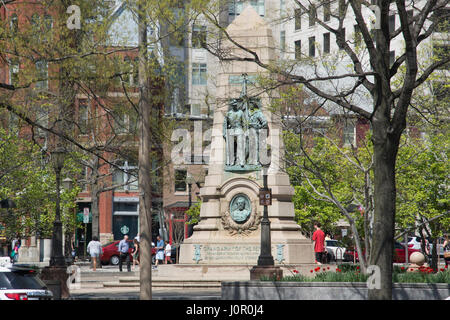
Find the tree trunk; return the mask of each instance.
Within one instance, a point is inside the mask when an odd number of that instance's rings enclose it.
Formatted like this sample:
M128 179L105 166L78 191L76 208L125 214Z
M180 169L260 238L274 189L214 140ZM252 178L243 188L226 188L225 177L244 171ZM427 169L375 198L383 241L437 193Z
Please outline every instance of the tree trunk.
M139 66L138 70L140 98L139 103L139 194L139 201L140 241L140 300L152 300L151 260L152 222L152 205L151 182L151 164L150 155L152 143L151 135L150 122L151 110L149 100L149 95L147 65L147 25L141 2L138 6L139 40Z
M370 258L370 265L375 265L380 268L381 282L380 288L372 289L369 290L369 300L392 300L392 279L394 240L395 214L396 195L395 176L395 166L399 143L399 135L390 133L390 125L389 116L385 114L376 115L372 121L374 149L374 213L373 236ZM390 110L385 106L379 106L379 110Z

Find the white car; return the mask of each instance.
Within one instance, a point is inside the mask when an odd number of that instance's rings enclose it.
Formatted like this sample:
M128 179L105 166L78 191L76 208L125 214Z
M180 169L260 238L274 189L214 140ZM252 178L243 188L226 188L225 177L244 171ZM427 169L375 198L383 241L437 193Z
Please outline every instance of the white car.
M10 262L5 259L0 259L0 300L51 300L53 296L52 292L48 290L47 286L38 278L36 270L28 267L12 265ZM9 256L5 258L9 260Z
M419 250L421 250L421 237L418 237L414 236L412 237L408 237L408 248Z
M328 253L328 261L335 260L333 261L340 260L344 260L344 253L346 252L346 248L341 246L339 246L338 240L325 240L326 244L326 249Z

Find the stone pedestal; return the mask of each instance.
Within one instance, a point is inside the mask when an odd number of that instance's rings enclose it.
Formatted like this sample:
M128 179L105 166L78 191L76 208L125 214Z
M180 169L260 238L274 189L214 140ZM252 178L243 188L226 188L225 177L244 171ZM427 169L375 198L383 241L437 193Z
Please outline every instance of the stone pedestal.
M55 300L66 299L70 297L70 292L67 283L68 276L66 267L53 267L51 266L43 268L41 272L40 277L46 284L48 283L49 290L52 291Z
M214 112L208 173L205 179L205 186L199 191L202 201L199 224L194 227L193 235L184 241L180 249L180 264L199 264L256 265L260 253L261 231L261 220L264 208L259 203L259 192L263 185L263 177L260 169L251 168L247 170L231 171L226 168L226 145L223 132L224 117L228 110L229 98L239 98L242 86L233 84L232 80L240 77L245 72L250 78L267 71L261 68L254 63L241 61L233 61L221 64L217 80L217 102ZM304 237L294 219L295 215L293 202L294 188L290 185L289 176L283 171L284 163L283 159L284 149L280 121L268 108L271 99L267 93L259 94L262 113L267 121L268 131L267 143L270 147L270 166L268 170L268 186L272 191L272 205L268 207L268 215L271 225L271 234L272 254L276 265L314 264L314 255L312 242ZM270 26L249 6L228 26L227 31L234 40L257 53L263 64L275 60L275 47ZM230 204L238 197L246 198L246 207L252 210L244 222L236 221L231 214ZM230 43L223 42L224 51L234 56L245 57L250 55ZM249 86L247 96L256 96L258 93L254 87ZM271 97L277 94L272 92Z
M255 280L258 281L262 279L260 278L269 278L277 281L281 280L283 276L283 272L281 268L280 267L268 266L254 266L250 271L250 279L251 281Z

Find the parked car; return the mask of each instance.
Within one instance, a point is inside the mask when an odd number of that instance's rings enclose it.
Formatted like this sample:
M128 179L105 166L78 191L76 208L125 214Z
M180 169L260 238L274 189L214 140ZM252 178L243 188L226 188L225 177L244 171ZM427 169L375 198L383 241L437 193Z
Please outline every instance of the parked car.
M395 242L394 247L393 258L393 262L396 263L405 263L406 261L406 250L404 245L398 242ZM354 261L358 262L359 261L357 252L354 250L347 250L344 257L344 261ZM408 246L408 258L410 258L411 254L414 252L421 252L421 250L413 249ZM364 252L365 254L365 249Z
M405 245L398 242L395 242L394 247L394 262L397 263L405 263L406 261L406 250ZM408 245L408 262L410 257L413 252L421 252L421 250L419 249L410 248Z
M420 250L421 250L421 244L422 238L420 237L414 236L412 237L408 237L408 247L413 249Z
M326 240L327 260L329 261L344 260L344 255L346 251L346 248L341 245L338 240Z
M47 287L43 281L38 276L38 272L32 268L25 266L20 266L9 264L5 264L2 260L2 265L0 265L0 300L51 300L53 296L52 292Z
M106 264L117 265L119 264L120 255L119 252L118 247L121 240L116 240L118 241L111 242L102 246L103 255L102 253L101 260L102 264ZM131 253L132 249L134 245L132 240L128 240L128 242L130 246L129 250L130 256L130 260L132 263L133 259ZM153 258L156 253L156 249L152 245L152 260L153 262Z

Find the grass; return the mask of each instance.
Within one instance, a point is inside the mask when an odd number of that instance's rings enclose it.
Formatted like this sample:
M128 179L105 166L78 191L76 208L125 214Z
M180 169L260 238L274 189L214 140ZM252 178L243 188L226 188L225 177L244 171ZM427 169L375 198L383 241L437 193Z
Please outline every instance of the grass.
M293 275L283 277L280 281L313 282L366 282L369 276L360 272L360 267L357 265L339 265L334 271L329 267L317 267L311 270L312 277L299 274L298 270L293 270ZM392 279L394 283L450 283L450 270L443 268L437 270L433 270L430 268L421 268L417 271L413 272L407 272L407 268L395 266L393 272ZM262 278L261 281L272 281L275 279L267 278Z

